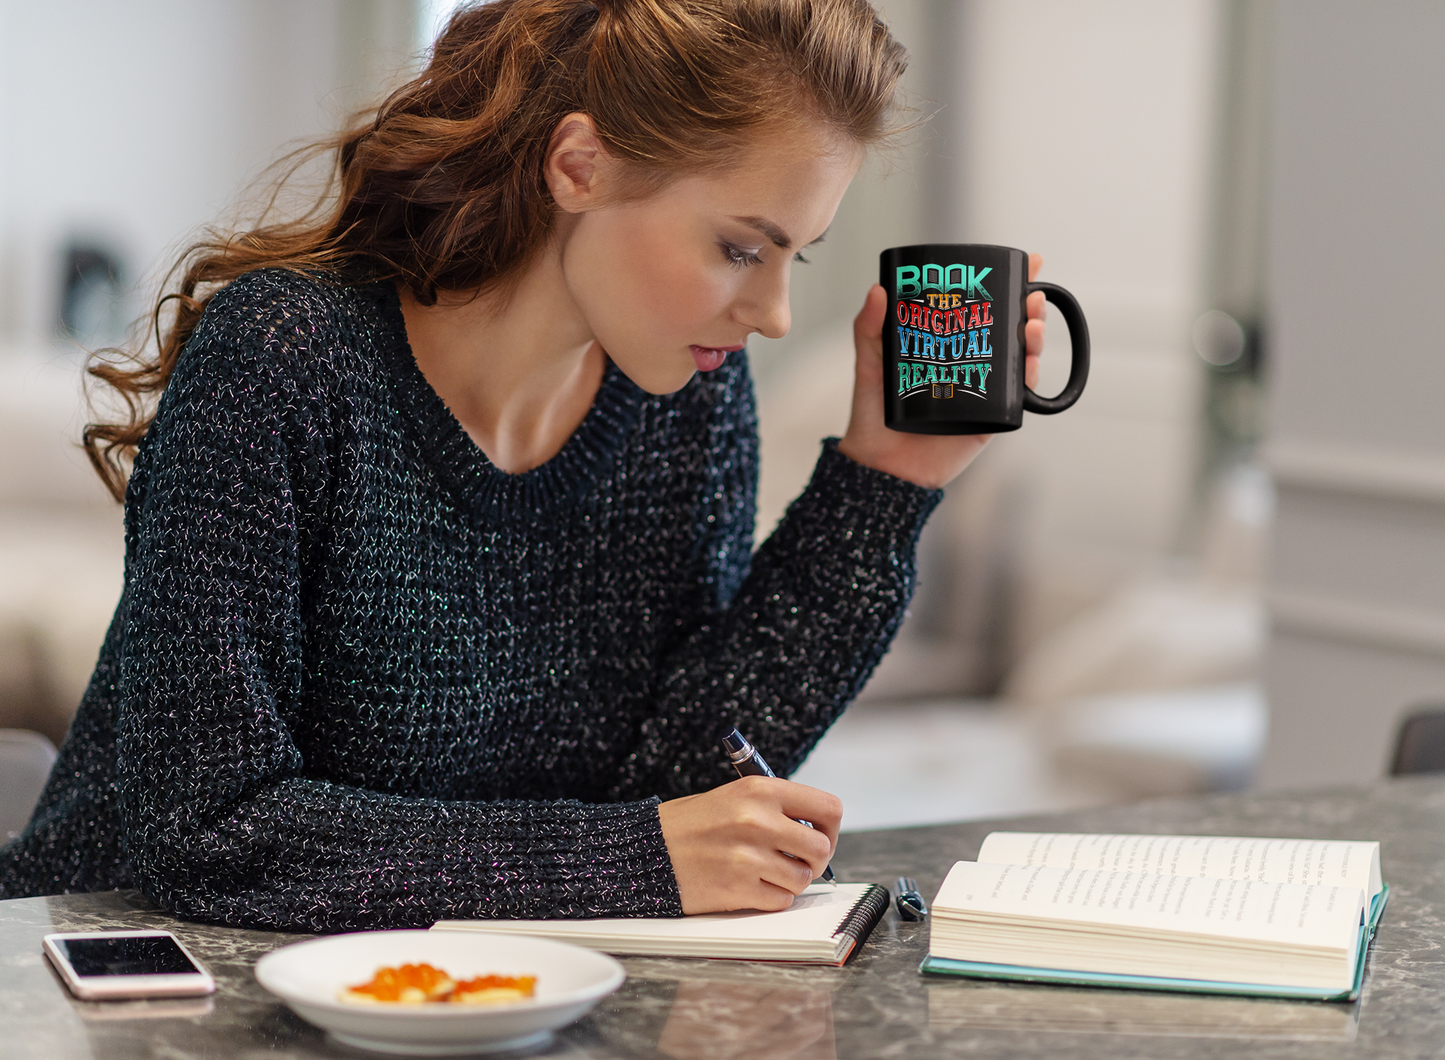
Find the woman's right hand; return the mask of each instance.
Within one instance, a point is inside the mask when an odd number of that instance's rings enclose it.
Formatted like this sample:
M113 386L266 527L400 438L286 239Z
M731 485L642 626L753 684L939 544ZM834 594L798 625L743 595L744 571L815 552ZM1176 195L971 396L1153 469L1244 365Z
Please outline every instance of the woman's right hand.
M689 914L749 909L782 910L825 869L835 848L842 814L842 802L827 792L777 778L749 776L704 793L660 803L659 814L662 830L676 876L683 912Z

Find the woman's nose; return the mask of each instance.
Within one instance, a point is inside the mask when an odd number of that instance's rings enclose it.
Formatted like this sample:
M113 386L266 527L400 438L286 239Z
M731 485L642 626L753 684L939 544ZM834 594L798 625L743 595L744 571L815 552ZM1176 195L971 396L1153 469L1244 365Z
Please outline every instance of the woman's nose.
M780 338L787 334L791 325L788 279L787 271L783 271L781 275L761 277L755 287L748 291L738 309L738 317L750 330L770 339Z

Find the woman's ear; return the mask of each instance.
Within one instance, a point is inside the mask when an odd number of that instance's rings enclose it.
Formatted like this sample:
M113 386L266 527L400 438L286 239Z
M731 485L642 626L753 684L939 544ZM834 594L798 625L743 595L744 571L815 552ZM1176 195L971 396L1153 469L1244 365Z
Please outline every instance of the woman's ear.
M581 112L564 115L554 130L545 164L544 177L554 200L561 210L568 213L582 213L600 206L617 177L618 163L604 149L591 117Z

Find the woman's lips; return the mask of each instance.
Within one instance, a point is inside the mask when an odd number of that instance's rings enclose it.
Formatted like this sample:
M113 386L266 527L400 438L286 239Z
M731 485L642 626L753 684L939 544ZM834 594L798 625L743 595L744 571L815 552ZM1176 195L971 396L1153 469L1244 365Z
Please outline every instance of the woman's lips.
M728 353L737 351L743 348L742 344L725 347L708 347L697 345L691 345L690 349L699 370L703 372L712 371L720 367L725 361Z

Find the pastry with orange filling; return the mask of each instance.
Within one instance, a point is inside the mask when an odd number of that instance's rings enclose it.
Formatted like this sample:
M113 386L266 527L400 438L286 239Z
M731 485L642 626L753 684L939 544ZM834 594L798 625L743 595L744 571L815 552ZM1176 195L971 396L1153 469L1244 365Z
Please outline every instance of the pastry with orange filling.
M429 1002L446 1000L455 986L455 981L444 972L426 963L380 967L369 982L352 987L342 989L339 993L340 1000L361 1004L383 1003L402 1004L423 1004Z
M534 976L515 976L485 975L457 982L448 1000L453 1003L471 1005L490 1005L511 1003L531 998L534 993L536 980Z
M380 967L369 982L340 990L337 997L346 1003L417 1005L431 1003L448 1003L478 1006L507 1004L529 999L534 995L536 978L532 976L485 975L458 982L445 972L427 963Z

